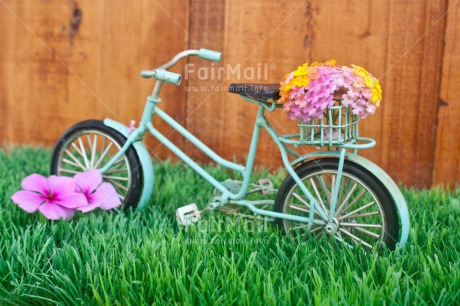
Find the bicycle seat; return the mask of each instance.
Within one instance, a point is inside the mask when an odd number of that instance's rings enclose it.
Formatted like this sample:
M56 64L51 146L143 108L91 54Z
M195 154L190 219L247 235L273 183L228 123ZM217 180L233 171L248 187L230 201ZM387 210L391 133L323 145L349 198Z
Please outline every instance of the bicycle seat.
M253 84L237 83L233 83L235 84L230 84L229 89L229 93L234 93L248 97L253 99L266 101L271 99L273 100L277 100L280 98L279 93L280 84Z

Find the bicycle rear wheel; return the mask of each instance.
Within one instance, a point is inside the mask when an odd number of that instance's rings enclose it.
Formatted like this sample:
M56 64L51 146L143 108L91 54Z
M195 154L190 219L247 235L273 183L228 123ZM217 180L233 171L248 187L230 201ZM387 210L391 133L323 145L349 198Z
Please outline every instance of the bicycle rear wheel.
M298 235L303 238L312 237L318 238L325 234L334 239L344 242L349 245L362 245L371 249L376 245L384 243L389 249L393 249L398 241L399 229L399 222L396 205L387 188L368 170L350 161L345 160L342 175L335 212L332 222L325 220L325 225L312 225L309 229L307 224L278 218L274 221L284 232L293 235ZM331 208L331 199L337 175L339 160L335 158L324 158L310 161L300 166L295 170L297 174L328 216ZM282 184L276 197L274 211L308 217L310 210L310 202L290 175ZM315 209L315 219L322 219Z

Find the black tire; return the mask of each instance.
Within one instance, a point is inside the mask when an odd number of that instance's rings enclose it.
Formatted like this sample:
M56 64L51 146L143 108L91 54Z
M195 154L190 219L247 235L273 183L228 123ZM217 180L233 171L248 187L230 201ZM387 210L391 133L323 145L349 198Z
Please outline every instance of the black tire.
M358 164L345 160L342 175L340 190L333 225L314 225L308 231L306 223L291 222L297 226L292 226L289 220L277 218L274 223L285 233L295 234L296 229L302 230L302 237L320 236L324 233L328 233L336 239L343 241L351 245L360 244L372 248L381 241L390 249L394 249L399 238L399 222L396 204L387 188L370 172ZM330 196L331 190L328 186L328 176L331 184L334 179L334 170L337 174L339 160L335 158L323 158L309 161L296 168L296 173L316 199L320 197L326 209L330 208ZM298 187L292 177L288 176L281 185L276 196L274 210L278 212L300 215L308 217L309 208L304 195L300 200L296 191ZM315 212L315 219L322 219L319 215Z
M87 120L76 124L64 132L57 142L52 155L51 164L51 174L57 175L72 176L79 172L83 172L92 169L101 169L108 158L118 152L125 143L126 139L122 134L107 126L102 121L96 120ZM120 197L122 204L124 210L137 207L142 188L142 168L137 154L132 145L119 160L103 176L104 180L114 185ZM88 155L85 149L87 145L91 151ZM122 168L125 164L127 168Z

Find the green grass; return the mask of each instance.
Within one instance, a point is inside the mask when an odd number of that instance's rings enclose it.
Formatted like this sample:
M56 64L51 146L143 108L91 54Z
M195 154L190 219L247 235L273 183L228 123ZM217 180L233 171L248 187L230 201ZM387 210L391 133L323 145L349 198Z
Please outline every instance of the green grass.
M307 304L397 305L404 304L427 305L443 305L458 304L460 300L460 190L449 193L437 189L416 191L411 189L404 189L412 220L409 242L402 251L380 254L349 250L336 244L329 244L325 239L297 242L280 234L270 226L260 231L247 231L252 228L218 212L206 216L208 227L179 228L174 219L174 208L193 202L203 205L210 197L213 189L186 167L161 163L156 165L156 191L151 203L143 212L124 215L100 212L78 215L71 221L49 221L37 213L29 215L10 202L9 197L20 188L21 179L32 172L48 175L50 152L43 149L24 148L0 151L0 305L60 304L65 305L113 304L126 305L187 303L186 304ZM225 170L207 167L218 179L225 179L228 174ZM279 183L282 178L282 172L272 177Z

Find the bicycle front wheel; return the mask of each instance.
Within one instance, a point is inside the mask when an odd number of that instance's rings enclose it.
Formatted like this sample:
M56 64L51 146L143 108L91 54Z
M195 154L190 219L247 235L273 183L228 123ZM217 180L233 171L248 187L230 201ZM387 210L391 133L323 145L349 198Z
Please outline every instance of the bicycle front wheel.
M66 176L73 176L79 173L94 169L102 169L121 149L127 140L122 134L107 126L102 121L94 120L88 120L79 123L68 129L59 139L54 149L51 162L51 174ZM112 184L115 188L122 203L122 208L125 209L137 207L142 185L142 169L136 152L132 146L102 175L104 181Z
M274 221L284 232L293 235L298 235L303 238L312 237L318 238L323 235L327 235L333 239L341 241L351 246L362 245L371 249L376 245L384 243L390 249L394 249L398 239L399 231L399 222L396 204L387 188L368 170L350 161L345 160L333 220L325 220L321 218L316 209L314 213L315 219L322 219L326 224L308 226L308 224L278 218ZM296 173L324 211L329 217L331 206L331 200L337 177L339 160L335 158L324 158L310 161L296 168ZM288 176L280 187L275 202L275 211L293 215L308 217L310 210L310 202L300 189L291 176Z

